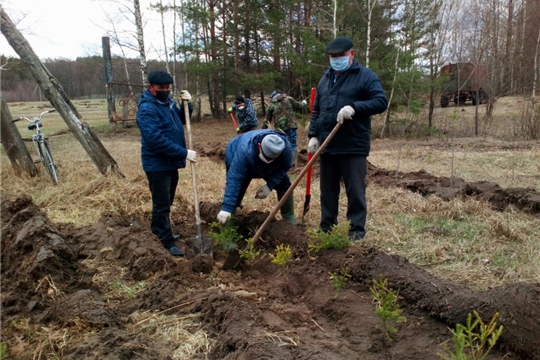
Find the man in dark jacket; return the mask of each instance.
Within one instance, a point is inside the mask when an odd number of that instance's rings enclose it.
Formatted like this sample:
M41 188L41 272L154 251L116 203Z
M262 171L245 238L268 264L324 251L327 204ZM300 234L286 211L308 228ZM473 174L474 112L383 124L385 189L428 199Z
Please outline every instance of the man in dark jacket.
M237 96L233 106L228 109L228 112L233 113L231 112L236 111L238 118L238 126L236 130L238 134L247 132L256 129L258 126L258 120L256 112L251 99L246 99L241 96Z
M321 215L320 230L327 232L337 223L339 204L340 180L343 179L348 200L346 216L351 225L349 236L353 242L362 239L366 233L365 227L367 212L365 195L367 164L367 159L370 149L371 116L384 112L387 108L387 99L377 75L371 70L360 65L354 58L353 40L348 37L338 37L327 44L326 51L329 56L330 66L319 82L308 133L309 140L308 151L314 154L339 121L342 126L324 150L320 158Z
M173 79L169 73L162 71L154 71L149 74L147 88L143 93L138 105L137 122L141 135L141 151L142 165L147 177L152 197L152 211L151 230L161 241L164 247L174 256L183 256L184 252L174 244L180 235L173 235L170 223L170 207L173 202L178 181L178 169L186 167L186 160L196 162L196 152L187 149L183 127L185 120L183 103L178 107L173 99L169 97L170 89ZM191 95L185 89L181 94L181 99L191 101ZM189 103L189 113L191 114L193 104Z
M261 178L267 182L256 193L255 198L264 199L275 189L279 201L292 184L287 173L292 166L292 157L291 146L285 134L271 130L255 130L234 138L228 143L225 154L226 174L226 187L221 209L217 217L218 221L224 224L229 220L239 206L252 179ZM298 224L294 214L294 198L292 192L281 208L282 218L290 223Z

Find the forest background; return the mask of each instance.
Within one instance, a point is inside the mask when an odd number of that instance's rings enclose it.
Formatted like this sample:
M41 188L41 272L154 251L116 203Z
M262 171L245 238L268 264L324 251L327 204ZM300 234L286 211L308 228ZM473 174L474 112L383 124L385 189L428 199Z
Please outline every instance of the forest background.
M440 68L446 63L469 62L475 66L486 65L489 70L488 92L490 97L483 114L484 124L488 124L498 98L509 95L523 95L527 107L523 111L522 138L540 138L540 129L536 94L540 69L540 0L449 0L368 0L357 2L322 0L250 0L158 1L149 9L160 14L163 24L161 33L145 33L137 27L138 0L118 0L110 3L118 7L125 18L109 18L114 82L141 90L147 71L165 69L174 75L176 84L196 95L207 97L211 114L215 118L225 117L230 95L240 95L262 99L275 89L279 89L296 98L308 99L310 88L315 87L328 64L328 58L324 51L325 45L335 36L352 36L357 60L377 73L391 103L385 119L388 126L393 114L399 112L401 118L420 118L428 129L432 127L434 110L438 103L441 85ZM42 59L45 66L58 80L71 99L105 98L104 57L96 55L71 60L62 58ZM1 88L4 99L9 102L43 100L43 95L23 63L17 57L2 57ZM162 38L164 52L155 59L146 59L145 44L150 39ZM127 20L133 22L133 32L115 31L117 22ZM128 50L138 49L140 57L127 57ZM167 43L166 32L175 34L173 43ZM173 25L171 29L165 27L165 18Z

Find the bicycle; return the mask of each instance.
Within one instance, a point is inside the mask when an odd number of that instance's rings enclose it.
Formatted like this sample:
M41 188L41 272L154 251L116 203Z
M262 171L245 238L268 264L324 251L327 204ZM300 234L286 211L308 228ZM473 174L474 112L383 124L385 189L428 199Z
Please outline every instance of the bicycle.
M40 129L43 125L39 122L44 114L55 112L55 109L42 112L39 116L35 116L31 121L29 118L22 116L12 121L15 122L22 120L27 120L30 124L28 126L28 130L35 130L35 134L32 137L32 141L34 145L39 156L39 160L33 162L41 162L51 177L55 185L59 184L58 183L58 177L56 169L50 149L48 141L43 134Z

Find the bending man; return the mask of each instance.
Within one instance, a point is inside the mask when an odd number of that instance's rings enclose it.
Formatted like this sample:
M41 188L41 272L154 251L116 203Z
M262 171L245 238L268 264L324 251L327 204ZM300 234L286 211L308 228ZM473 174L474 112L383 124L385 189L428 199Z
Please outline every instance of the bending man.
M285 134L270 130L254 130L240 136L235 137L228 143L225 154L226 172L226 187L221 209L217 217L218 221L223 224L227 222L236 211L236 207L240 206L246 191L252 179L261 178L265 180L266 184L259 188L256 193L255 198L264 199L269 195L272 190L276 190L279 201L292 184L287 173L292 166L292 157L291 146ZM294 198L292 192L280 210L283 219L294 224L298 224L294 214Z

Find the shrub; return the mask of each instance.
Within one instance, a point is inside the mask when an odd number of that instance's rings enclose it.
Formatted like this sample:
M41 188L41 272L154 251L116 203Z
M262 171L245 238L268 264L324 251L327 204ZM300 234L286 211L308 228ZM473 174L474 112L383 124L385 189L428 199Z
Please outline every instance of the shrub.
M350 223L348 222L344 224L340 224L332 226L330 232L324 232L317 229L309 229L307 234L310 240L308 246L309 250L317 252L323 249L344 249L350 246L351 242L349 238Z

